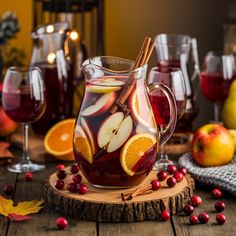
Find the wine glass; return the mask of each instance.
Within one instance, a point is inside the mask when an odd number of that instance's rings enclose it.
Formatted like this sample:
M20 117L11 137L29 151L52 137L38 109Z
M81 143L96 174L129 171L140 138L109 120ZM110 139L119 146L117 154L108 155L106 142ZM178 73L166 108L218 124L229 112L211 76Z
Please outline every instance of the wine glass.
M203 65L203 69L201 73L201 78L200 83L202 92L205 97L209 100L214 103L214 122L220 122L220 118L219 114L221 105L227 97L229 88L231 83L235 77L235 60L233 54L225 54L219 51L209 51L205 57Z
M162 83L170 88L175 98L177 110L177 123L184 113L185 109L187 96L186 93L186 88L183 76L181 69L168 67L170 68L153 67L150 72L147 81L148 84L153 82ZM156 123L160 128L160 132L162 132L168 123L170 116L170 111L167 99L164 95L162 91L154 91L150 96L150 100L155 117ZM165 142L161 147L159 160L155 163L155 168L159 170L166 169L168 165L173 163L169 160L165 149L166 145L165 146ZM174 131L174 128L172 128L167 135L171 135Z
M40 69L36 67L12 67L7 70L3 83L2 98L2 105L4 110L9 117L16 122L22 124L23 128L23 154L22 159L19 163L13 164L7 168L9 171L18 173L30 171L39 171L44 169L45 165L33 163L30 159L28 148L28 131L29 125L39 119L43 114L45 110L46 105L45 96L45 89Z

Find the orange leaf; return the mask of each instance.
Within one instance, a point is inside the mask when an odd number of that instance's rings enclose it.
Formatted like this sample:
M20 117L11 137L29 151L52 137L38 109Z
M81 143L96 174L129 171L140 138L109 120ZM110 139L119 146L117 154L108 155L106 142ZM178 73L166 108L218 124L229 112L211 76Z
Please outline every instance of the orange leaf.
M7 158L5 157L10 158L14 157L13 156L11 152L7 149L10 145L9 143L5 142L0 142L0 158Z

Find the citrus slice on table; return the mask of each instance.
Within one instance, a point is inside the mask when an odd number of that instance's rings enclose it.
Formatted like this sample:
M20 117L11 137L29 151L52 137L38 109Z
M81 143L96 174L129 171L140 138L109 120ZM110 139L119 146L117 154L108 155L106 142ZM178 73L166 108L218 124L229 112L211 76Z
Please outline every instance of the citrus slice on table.
M44 139L44 146L47 152L52 155L56 158L60 160L68 161L72 161L74 160L73 149L73 136L75 121L77 120L73 119L67 119L57 123L49 129Z
M155 145L157 141L155 137L154 136L147 133L141 133L133 136L126 142L121 151L120 160L121 165L123 169L128 175L132 176L136 173L132 170L136 163L142 158L145 153L146 152Z

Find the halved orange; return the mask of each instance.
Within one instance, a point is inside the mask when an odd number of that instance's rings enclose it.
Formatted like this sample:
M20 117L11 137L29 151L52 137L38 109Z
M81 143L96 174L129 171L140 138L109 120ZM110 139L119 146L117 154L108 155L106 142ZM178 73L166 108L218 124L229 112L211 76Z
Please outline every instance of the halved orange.
M57 123L52 127L49 130L46 135L44 139L44 146L47 152L54 156L56 158L60 160L68 161L72 161L74 160L73 149L73 135L74 131L75 119L67 119Z
M157 142L156 138L152 135L147 133L141 133L133 136L126 142L121 151L120 158L120 162L123 169L128 175L132 176L136 173L135 172L131 170L144 154L147 151Z

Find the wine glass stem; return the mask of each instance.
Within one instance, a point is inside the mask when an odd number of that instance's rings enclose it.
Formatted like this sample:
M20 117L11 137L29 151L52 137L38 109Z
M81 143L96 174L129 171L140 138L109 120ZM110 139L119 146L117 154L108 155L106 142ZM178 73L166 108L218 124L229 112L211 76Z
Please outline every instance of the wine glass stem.
M161 145L160 148L160 160L164 160L168 161L168 157L166 153L166 143L165 143Z
M28 128L29 128L28 124L23 124L23 139L24 137L23 144L23 161L25 162L29 162L30 160L28 153L28 147L29 149L28 140Z
M220 103L216 102L214 104L214 119L217 123L218 122L220 121L219 116L220 107Z

